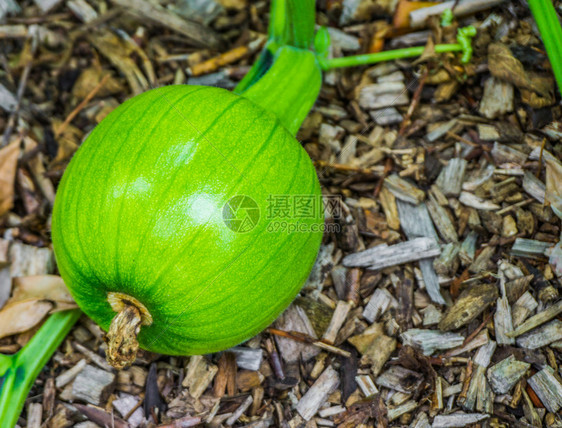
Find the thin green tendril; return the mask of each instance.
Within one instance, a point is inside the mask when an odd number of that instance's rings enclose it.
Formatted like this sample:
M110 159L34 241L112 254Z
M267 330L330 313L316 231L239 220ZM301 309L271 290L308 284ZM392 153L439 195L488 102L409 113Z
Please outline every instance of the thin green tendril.
M318 36L318 32L315 41L323 50L322 54L317 55L317 59L322 69L327 70L337 68L368 65L386 61L419 56L423 54L425 47L421 46L380 52L379 53L359 55L335 58L326 58L327 47L326 44L328 40L325 34ZM441 44L435 45L434 49L436 53L454 52L458 51L462 52L461 63L465 64L469 62L472 56L472 39L476 34L476 28L472 26L459 28L457 35L457 44Z
M472 46L472 38L476 35L477 31L474 26L468 26L459 29L457 33L457 43L462 47L462 52L461 63L465 64L469 62L472 56L473 51Z
M451 9L446 9L443 13L442 12L440 24L442 27L446 27L451 25L454 18L454 17L453 13Z

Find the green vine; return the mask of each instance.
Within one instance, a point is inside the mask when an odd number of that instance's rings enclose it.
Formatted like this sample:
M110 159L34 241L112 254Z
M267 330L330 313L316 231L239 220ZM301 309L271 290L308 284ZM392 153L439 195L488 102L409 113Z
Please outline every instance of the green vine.
M53 314L45 322L24 348L14 355L9 356L0 354L0 421L2 427L11 427L15 426L24 406L28 394L36 378L44 366L69 332L71 328L81 315L81 311L77 309Z
M559 90L562 95L562 28L555 9L551 0L528 0L528 4L536 22L548 55Z

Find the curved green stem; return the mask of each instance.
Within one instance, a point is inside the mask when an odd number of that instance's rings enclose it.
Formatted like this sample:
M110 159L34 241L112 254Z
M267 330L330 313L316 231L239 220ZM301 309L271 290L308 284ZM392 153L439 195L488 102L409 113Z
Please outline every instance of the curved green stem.
M23 408L28 393L41 370L61 343L81 314L79 309L55 313L49 317L25 347L12 356L0 355L0 420L3 427L11 428L15 426Z
M559 90L562 94L562 29L558 17L551 0L528 0L529 6L536 22L548 55Z
M311 46L314 40L315 8L315 0L272 0L270 11L269 36L267 44L250 70L235 88L233 92L238 94L242 94L262 78L272 66L279 49L285 46L290 46L306 50Z
M270 41L274 41L279 45L288 45L304 49L310 48L314 38L315 10L315 0L273 0L271 4L270 13L269 36Z
M271 6L271 16L268 43L249 72L233 91L251 100L276 115L281 122L294 136L314 103L320 91L322 80L321 70L315 53L310 49L314 40L315 0L273 0Z
M303 49L310 49L314 39L315 13L315 0L287 0L287 20L286 20L290 36L289 45Z
M315 54L310 51L287 46L277 50L272 66L263 77L241 95L269 111L274 113L291 134L295 135L318 97L322 82L322 73Z
M269 35L269 40L280 44L284 44L286 40L286 0L272 0L270 8Z
M4 373L8 370L11 365L11 361L12 361L10 357L6 355L0 354L0 377L4 375Z

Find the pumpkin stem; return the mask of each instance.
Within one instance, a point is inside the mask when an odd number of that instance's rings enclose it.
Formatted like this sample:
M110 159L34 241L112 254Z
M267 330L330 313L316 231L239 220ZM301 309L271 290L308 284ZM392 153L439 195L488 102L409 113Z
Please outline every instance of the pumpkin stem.
M152 316L146 307L139 301L135 298L126 294L117 292L109 292L107 298L108 303L117 314L113 319L105 339L108 345L107 357L106 358L110 365L118 369L122 369L130 365L135 361L137 352L139 348L137 336L140 331L141 325L152 325Z
M125 303L123 309L116 315L112 321L108 332L105 338L108 346L106 359L110 365L117 369L122 369L130 365L135 361L139 345L137 338L141 325L141 314L139 310L136 306Z

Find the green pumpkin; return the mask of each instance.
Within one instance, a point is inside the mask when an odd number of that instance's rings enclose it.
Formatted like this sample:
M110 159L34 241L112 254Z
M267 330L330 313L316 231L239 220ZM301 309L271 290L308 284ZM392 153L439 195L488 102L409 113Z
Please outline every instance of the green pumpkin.
M182 355L208 353L225 349L246 340L265 328L286 308L305 282L316 256L322 236L323 216L319 183L313 166L306 152L275 116L246 98L218 88L182 85L151 90L124 103L97 126L72 159L58 188L52 220L52 238L60 272L74 298L86 314L107 330L116 314L108 302L108 293L119 293L129 296L141 303L152 316L152 324L142 327L138 336L141 347L154 352ZM312 210L280 210L279 203L291 205L303 197L316 203ZM294 229L298 223L299 231L283 229L283 222Z

